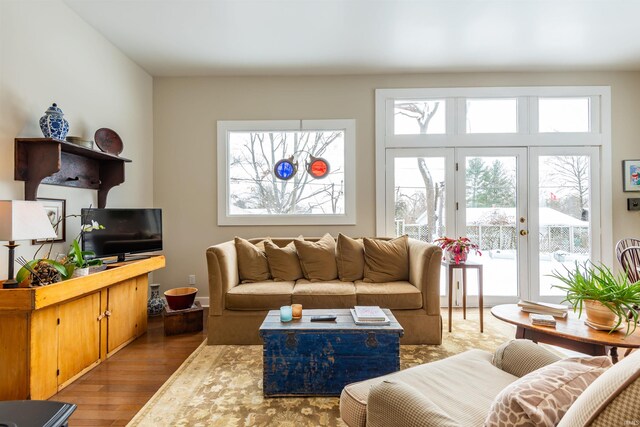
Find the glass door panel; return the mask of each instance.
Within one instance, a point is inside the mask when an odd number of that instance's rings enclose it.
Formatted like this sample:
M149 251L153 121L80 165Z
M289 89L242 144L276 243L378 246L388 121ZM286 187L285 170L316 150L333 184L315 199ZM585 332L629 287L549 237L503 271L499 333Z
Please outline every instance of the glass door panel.
M526 149L503 149L461 150L458 156L458 164L462 171L459 178L464 186L464 192L458 195L458 221L462 225L461 234L479 244L482 256L470 253L469 260L483 264L484 276L484 292L485 300L488 305L509 301L514 302L520 294L527 273L523 262L526 256L527 219L526 210ZM468 274L468 295L477 295L477 278Z
M453 221L452 210L453 202L450 189L453 183L453 150L409 149L399 149L395 150L387 150L387 165L392 166L387 168L387 196L386 227L387 235L398 236L406 234L415 239L432 243L436 238L447 234L447 229L452 227ZM446 295L444 275L441 275L441 295Z
M599 220L592 215L594 191L598 186L597 176L593 172L598 153L589 148L539 148L532 151L532 159L536 164L537 195L532 205L537 204L537 218L532 218L537 224L538 235L536 241L530 242L538 247L531 247L531 253L538 253L537 262L532 270L532 295L540 299L559 302L565 294L552 285L560 284L558 280L548 276L554 271L564 272L566 268L572 269L576 262L581 263L591 259L594 252L593 237L597 233Z

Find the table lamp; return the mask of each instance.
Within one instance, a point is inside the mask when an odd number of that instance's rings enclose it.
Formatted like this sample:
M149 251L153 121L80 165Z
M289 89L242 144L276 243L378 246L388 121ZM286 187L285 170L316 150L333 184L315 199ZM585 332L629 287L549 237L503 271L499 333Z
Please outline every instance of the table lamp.
M0 202L0 241L8 241L7 247L9 251L8 280L4 282L3 288L18 288L18 283L14 280L15 247L20 246L14 242L23 240L55 238L57 235L45 210L39 202L33 201L18 201L4 200Z

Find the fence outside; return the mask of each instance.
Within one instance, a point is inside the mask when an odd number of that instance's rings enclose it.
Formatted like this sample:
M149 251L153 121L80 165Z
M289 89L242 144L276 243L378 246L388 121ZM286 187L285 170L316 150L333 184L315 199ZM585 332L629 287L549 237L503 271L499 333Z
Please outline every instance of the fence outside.
M560 250L576 254L589 254L589 227L554 225L550 226L544 226L540 228L539 248L540 252L555 252ZM504 250L516 250L517 228L512 225L472 225L467 227L467 237L479 245L481 250L499 249ZM402 235L406 234L414 239L431 242L438 237L433 235L426 224L407 224L402 220L395 220L396 235Z

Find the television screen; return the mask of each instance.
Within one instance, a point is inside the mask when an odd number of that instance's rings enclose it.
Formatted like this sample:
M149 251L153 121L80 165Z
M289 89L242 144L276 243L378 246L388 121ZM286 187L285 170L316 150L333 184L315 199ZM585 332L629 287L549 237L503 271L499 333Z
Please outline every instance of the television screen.
M81 209L82 224L91 224L93 220L105 228L83 233L82 244L82 250L95 252L96 257L118 256L118 260L124 260L125 254L130 254L163 250L162 229L162 209L108 209L85 209Z

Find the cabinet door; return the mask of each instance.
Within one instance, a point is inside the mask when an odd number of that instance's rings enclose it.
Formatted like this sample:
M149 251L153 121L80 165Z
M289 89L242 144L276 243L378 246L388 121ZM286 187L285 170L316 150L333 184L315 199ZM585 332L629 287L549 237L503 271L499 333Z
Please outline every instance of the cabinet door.
M108 309L110 313L108 320L108 331L107 356L132 340L137 336L137 328L138 314L136 308L137 304L137 280L134 278L122 282L108 289Z
M0 400L13 400L26 399L29 393L28 386L28 361L27 357L28 351L28 315L25 313L6 313L0 313Z
M58 379L59 388L64 387L68 382L92 367L98 363L100 358L100 322L97 318L100 314L100 292L92 294L59 306L59 313L60 323L59 327L58 364L60 372Z
M141 275L136 278L137 283L136 286L136 305L135 309L137 314L136 319L136 328L137 326L136 336L139 336L147 330L147 311L148 289L148 275Z
M58 392L58 377L57 373L58 367L58 330L59 306L51 306L44 309L33 311L31 319L30 360L31 358L30 381L30 399L46 399Z

